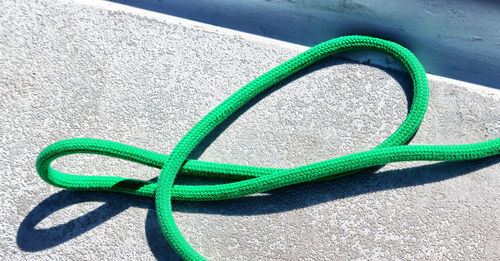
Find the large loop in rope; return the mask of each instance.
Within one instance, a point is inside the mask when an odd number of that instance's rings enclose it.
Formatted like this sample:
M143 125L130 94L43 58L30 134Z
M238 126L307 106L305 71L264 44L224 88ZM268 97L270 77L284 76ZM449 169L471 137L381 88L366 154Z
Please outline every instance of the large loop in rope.
M324 179L332 179L350 174L367 167L386 164L391 162L423 160L430 161L451 161L476 159L500 154L500 138L484 142L464 145L436 146L426 145L406 146L419 127L426 111L428 100L428 85L425 71L415 56L407 49L393 42L366 36L347 36L330 40L314 47L271 70L243 87L205 116L187 133L175 147L169 156L114 142L94 139L75 139L60 141L49 146L39 154L36 165L38 173L43 180L55 186L73 190L104 191L113 191L145 196L155 197L157 214L163 233L176 252L185 260L205 260L188 243L178 229L172 214L171 200L194 200L199 201L231 199L290 185ZM414 89L413 102L407 117L394 133L374 149L291 169L276 169L214 163L186 159L199 142L224 120L260 93L304 68L326 57L342 52L357 49L366 49L381 52L395 57L406 69L411 77ZM105 155L119 158L162 169L157 183L119 177L71 175L54 170L50 165L55 158L74 153L88 153ZM240 180L229 184L196 186L174 185L175 176L179 174L196 175Z

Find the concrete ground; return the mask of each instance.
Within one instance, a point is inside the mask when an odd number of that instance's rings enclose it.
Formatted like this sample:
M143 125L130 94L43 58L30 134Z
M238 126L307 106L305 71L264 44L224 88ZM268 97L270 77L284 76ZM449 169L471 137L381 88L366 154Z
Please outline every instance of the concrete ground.
M46 146L61 139L84 137L108 139L168 154L185 133L209 111L242 86L261 74L303 51L305 47L100 1L83 4L70 1L25 1L0 1L0 178L2 183L0 217L0 256L7 260L98 260L102 259L173 260L178 259L163 238L156 218L153 199L110 193L71 192L52 187L39 178L34 167L37 154ZM241 199L217 202L174 202L175 217L181 231L196 250L211 260L337 260L366 259L405 260L409 259L496 260L500 259L500 156L482 160L451 163L414 162L393 164L334 181L293 186ZM208 161L271 167L294 167L372 148L391 134L406 115L412 87L405 73L373 64L361 64L345 58L334 57L318 64L261 96L254 104L226 123L195 151L193 157ZM429 75L430 87L429 109L422 125L411 144L461 144L489 140L500 136L500 90ZM70 173L118 175L149 180L159 174L158 170L101 156L75 155L56 160L55 166ZM181 183L210 182L205 180L179 179Z

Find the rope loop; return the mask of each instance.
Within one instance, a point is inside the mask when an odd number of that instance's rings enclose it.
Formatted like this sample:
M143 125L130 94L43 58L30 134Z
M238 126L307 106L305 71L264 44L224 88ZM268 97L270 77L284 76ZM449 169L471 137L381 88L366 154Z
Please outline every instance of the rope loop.
M418 130L426 111L429 94L428 83L424 69L416 57L407 49L393 42L373 37L356 35L336 38L320 44L278 66L247 84L219 105L198 122L177 144L169 156L110 141L82 138L59 141L47 147L39 154L36 164L37 172L43 180L52 185L66 189L90 191L112 191L144 196L154 197L158 219L163 233L175 251L185 260L204 260L204 258L191 247L179 230L173 218L171 200L206 201L232 199L295 184L336 178L351 174L368 167L386 164L391 162L425 160L430 161L452 161L477 159L500 154L500 138L479 143L460 145L439 146L427 145L406 145ZM200 141L228 117L259 94L279 82L314 63L332 55L351 50L359 49L373 50L393 56L405 67L411 77L414 90L412 105L406 118L396 131L374 149L307 165L289 169L264 168L190 160L186 159ZM75 153L99 154L128 160L152 167L162 169L157 183L121 177L73 175L57 171L50 166L56 158ZM219 185L204 185L198 186L174 185L174 179L179 174L235 179L235 182Z

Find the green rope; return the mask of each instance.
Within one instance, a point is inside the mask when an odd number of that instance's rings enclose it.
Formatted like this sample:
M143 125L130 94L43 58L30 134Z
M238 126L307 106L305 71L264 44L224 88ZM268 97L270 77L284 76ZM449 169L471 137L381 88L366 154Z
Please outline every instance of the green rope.
M197 201L220 200L236 198L294 184L336 178L354 173L364 168L393 162L422 160L431 161L452 161L477 159L500 154L500 138L484 142L464 145L438 146L423 145L413 146L406 145L418 129L426 111L428 100L428 85L424 69L415 56L407 49L393 42L366 36L347 36L334 39L317 45L257 78L239 90L201 119L180 141L169 156L110 141L91 139L74 139L59 141L45 148L37 158L36 168L41 178L49 184L66 189L92 191L114 191L144 196L155 197L157 214L161 228L167 240L179 255L186 260L205 260L189 244L182 235L173 218L171 200L188 200ZM414 96L411 108L405 120L393 134L374 149L312 164L290 169L263 168L189 160L187 158L198 143L218 125L261 92L308 66L329 56L342 52L357 49L368 49L394 56L408 71L414 87ZM59 157L75 153L89 153L115 157L162 169L157 183L120 177L74 175L63 173L51 168L52 161ZM173 184L178 173L188 175L204 176L239 180L229 184L190 186Z

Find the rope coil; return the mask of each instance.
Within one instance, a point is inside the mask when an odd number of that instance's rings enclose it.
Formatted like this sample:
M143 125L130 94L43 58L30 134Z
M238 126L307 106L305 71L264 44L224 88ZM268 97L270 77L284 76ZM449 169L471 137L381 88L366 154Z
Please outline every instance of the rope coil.
M346 36L333 39L315 46L264 74L246 85L220 104L203 118L182 138L169 156L110 141L83 138L64 140L50 145L39 154L36 164L37 172L43 180L52 185L66 189L86 191L112 191L151 197L155 198L157 215L164 235L175 251L185 260L206 260L193 249L179 231L172 214L171 200L207 201L231 199L299 183L336 178L357 172L362 169L391 162L425 160L430 161L452 161L477 159L500 154L500 138L479 143L460 145L439 146L427 145L406 145L417 131L426 112L429 94L427 78L424 69L416 57L407 49L393 42L366 36ZM407 117L396 131L383 142L371 150L349 155L290 169L265 168L189 160L187 158L200 141L228 117L259 94L279 82L316 62L334 54L357 49L373 50L393 56L405 67L411 77L414 90L413 101ZM73 175L57 171L50 166L56 158L75 153L85 153L105 155L131 161L161 169L157 183L121 177ZM179 174L225 178L238 180L229 184L192 186L174 184L175 177Z

